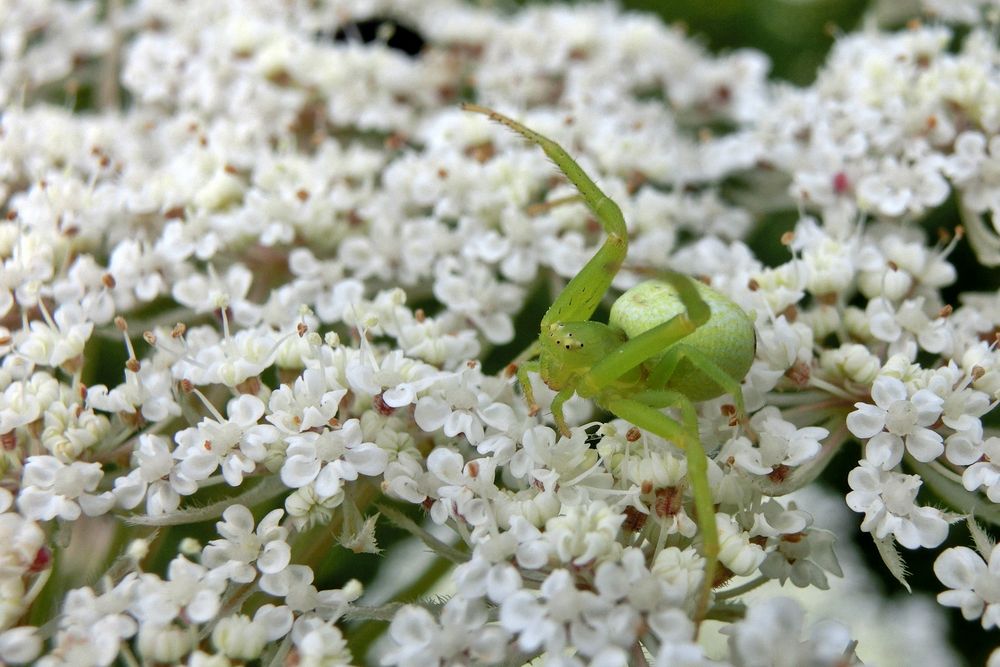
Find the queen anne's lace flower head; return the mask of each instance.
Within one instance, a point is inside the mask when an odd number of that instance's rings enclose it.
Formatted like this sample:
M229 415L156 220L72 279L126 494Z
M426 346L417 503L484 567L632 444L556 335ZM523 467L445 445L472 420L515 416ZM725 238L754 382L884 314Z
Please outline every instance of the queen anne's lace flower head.
M845 499L898 577L904 572L894 548L938 548L948 538L949 502L990 521L1000 496L1000 442L993 417L1000 395L1000 296L974 269L1000 264L1000 94L995 1L923 1L927 15L967 26L927 23L841 34L810 86L777 85L761 52L747 48L720 55L654 17L605 5L538 5L507 13L454 0L181 3L40 1L5 3L0 38L0 653L13 664L234 663L437 665L546 661L553 664L848 665L858 661L845 627L803 623L799 605L779 597L743 604L743 593L770 580L825 590L842 571L830 523L785 496L815 481L835 457L856 457ZM540 315L606 239L591 212L538 147L457 107L470 98L506 111L563 145L624 212L630 252L611 278L610 296L669 269L701 279L745 310L755 328L755 359L740 386L746 415L731 394L688 406L653 380L658 360L638 366L636 382L611 383L622 398L685 420L686 447L602 412L586 380L552 388L528 365ZM978 531L975 550L952 545L938 556L939 602L988 627L996 625L995 550ZM697 633L708 605L728 619L728 663L706 658ZM388 630L372 654L352 655L355 637L379 622ZM552 408L563 408L569 428L552 429ZM776 239L772 224L787 212L789 232ZM531 386L539 409L527 405L518 386Z

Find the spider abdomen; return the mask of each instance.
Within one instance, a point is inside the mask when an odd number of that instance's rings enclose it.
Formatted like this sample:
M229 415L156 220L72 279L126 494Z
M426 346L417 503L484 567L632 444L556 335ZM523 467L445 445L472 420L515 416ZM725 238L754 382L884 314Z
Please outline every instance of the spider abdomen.
M755 352L755 334L753 324L745 312L727 297L698 281L694 281L700 297L710 307L711 315L707 321L678 343L692 347L711 360L728 375L738 382L746 375L752 363ZM611 327L621 329L630 339L684 312L685 308L674 286L663 280L650 280L635 286L623 293L612 306L609 321ZM725 390L684 358L678 365L666 385L695 401L706 400L720 395ZM656 366L660 356L645 362L648 369Z

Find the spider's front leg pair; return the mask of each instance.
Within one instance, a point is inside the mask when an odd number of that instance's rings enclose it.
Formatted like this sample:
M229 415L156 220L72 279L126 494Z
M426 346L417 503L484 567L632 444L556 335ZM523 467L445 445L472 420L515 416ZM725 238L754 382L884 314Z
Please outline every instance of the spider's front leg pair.
M558 144L504 115L478 105L464 105L466 110L482 113L516 131L540 147L575 186L608 235L602 246L561 292L543 316L539 338L532 348L538 359L521 364L516 373L533 414L537 409L528 374L537 371L545 383L556 392L551 411L560 433L571 435L563 414L563 404L575 394L592 399L617 416L659 436L684 450L706 565L702 587L696 603L695 620L700 623L706 612L718 563L719 545L714 502L709 484L707 458L700 441L695 403L726 393L732 394L741 420L744 413L740 382L753 361L755 342L753 326L746 314L729 299L691 278L670 272L630 289L615 302L608 325L589 320L627 256L627 229L620 209ZM669 406L680 412L680 422L660 411Z

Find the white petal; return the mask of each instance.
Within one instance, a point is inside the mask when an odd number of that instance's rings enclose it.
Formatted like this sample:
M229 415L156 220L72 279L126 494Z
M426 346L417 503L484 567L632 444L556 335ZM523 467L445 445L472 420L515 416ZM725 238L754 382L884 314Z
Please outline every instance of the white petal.
M886 432L882 432L877 434L869 440L865 448L865 459L885 470L890 470L900 463L904 450L902 438Z
M869 438L882 431L885 424L886 413L884 409L869 404L861 403L855 403L856 410L848 415L846 421L848 428L852 434L859 438L864 439Z
M220 607L218 594L214 591L203 589L195 593L192 599L185 607L187 615L192 622L199 623L204 623L213 619L218 612Z
M411 404L416 398L416 393L413 389L412 385L408 383L404 383L392 388L385 390L382 395L384 403L390 407L397 408Z
M953 589L972 589L977 581L987 570L986 564L977 552L967 547L961 546L947 549L940 554L934 563L933 568L935 574L942 584Z
M372 443L363 443L361 446L353 448L346 453L345 457L348 462L356 468L359 473L370 476L380 475L384 472L388 463L388 453Z
M320 472L317 476L315 482L315 489L317 494L324 499L333 497L341 491L343 485L343 481L339 474L339 472L335 466L327 464Z
M890 376L882 375L877 378L874 383L872 389L872 397L878 407L888 409L894 402L908 399L905 385L898 379Z
M266 544L262 552L257 560L257 567L262 573L273 574L281 571L290 563L290 547L287 543L277 540L272 540Z
M920 546L927 548L933 548L938 546L947 538L948 530L948 524L939 510L931 507L920 507L911 513L911 520L919 532L920 536Z
M440 429L451 414L451 408L445 402L440 399L435 397L426 396L418 399L414 412L414 420L421 429L427 432L432 432Z
M928 426L936 422L940 415L944 402L942 398L933 392L927 389L922 389L915 392L910 400L917 409L918 413L917 423L922 426Z
M319 473L321 465L317 459L310 457L294 455L288 458L282 466L280 474L282 482L290 488L300 488L312 482Z
M918 461L927 462L934 460L943 453L944 449L942 437L939 433L925 428L918 428L906 438L906 448Z
M260 418L264 414L265 406L262 400L253 395L247 394L243 394L228 403L227 409L230 420L244 426L255 424Z
M113 506L115 501L114 496L111 492L105 492L101 494L81 494L78 499L81 508L87 516L99 516L108 512Z

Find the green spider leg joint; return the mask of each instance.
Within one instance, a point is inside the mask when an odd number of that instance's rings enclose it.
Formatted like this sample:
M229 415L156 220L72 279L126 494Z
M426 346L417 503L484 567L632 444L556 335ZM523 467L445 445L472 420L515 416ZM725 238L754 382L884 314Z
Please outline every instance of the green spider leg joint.
M684 450L706 566L694 618L699 624L706 614L718 566L719 542L714 503L708 479L707 457L700 442L695 403L728 393L735 399L738 420L746 419L740 382L750 368L755 352L755 333L751 320L735 303L709 287L682 274L666 272L625 292L613 305L607 325L590 319L626 258L628 242L626 225L619 206L610 200L560 145L510 118L485 107L465 103L464 110L484 114L538 145L569 179L608 235L602 246L556 298L542 318L539 339L532 349L537 359L524 362L517 368L517 377L533 415L538 410L528 376L535 371L556 394L551 407L555 423L562 435L571 435L563 414L563 404L575 394L591 399L611 413L669 441ZM680 422L660 411L668 407L678 410Z

